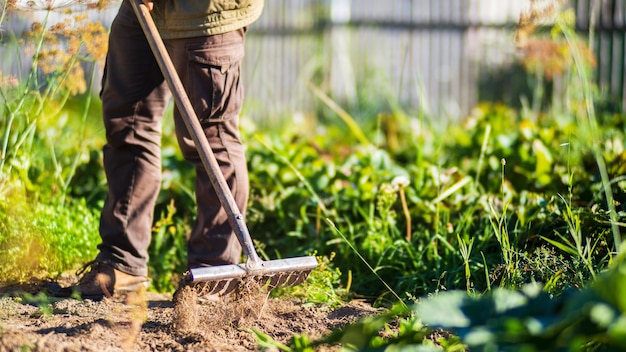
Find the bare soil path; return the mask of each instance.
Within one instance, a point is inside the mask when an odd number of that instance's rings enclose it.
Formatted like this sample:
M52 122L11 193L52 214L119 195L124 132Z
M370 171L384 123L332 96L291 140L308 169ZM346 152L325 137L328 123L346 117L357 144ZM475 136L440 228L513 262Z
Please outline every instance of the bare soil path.
M126 351L254 351L260 349L252 329L260 331L281 343L285 343L295 334L304 334L313 339L324 335L334 328L353 322L362 317L375 314L378 310L363 301L354 300L337 309L331 309L306 305L295 301L270 298L265 292L234 298L227 302L215 301L200 303L192 295L173 300L171 296L149 292L105 299L101 301L66 299L53 299L43 296L36 296L8 294L0 290L0 351ZM341 346L324 346L319 351L338 351Z

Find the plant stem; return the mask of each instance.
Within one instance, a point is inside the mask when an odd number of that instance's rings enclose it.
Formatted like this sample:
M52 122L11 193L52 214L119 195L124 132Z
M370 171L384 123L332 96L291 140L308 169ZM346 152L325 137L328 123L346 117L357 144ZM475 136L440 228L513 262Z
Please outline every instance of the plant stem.
M588 76L588 72L576 41L576 33L564 23L558 23L571 50L577 73L582 83L582 90L585 107L586 119L586 124L589 128L590 132L585 141L589 146L592 152L600 173L610 218L614 244L614 252L617 253L621 246L621 236L618 224L618 218L609 176L604 158L600 149L599 142L601 141L596 114L592 88L590 83L592 78ZM593 23L590 26L590 43L592 43L593 37L592 33ZM596 1L593 8L599 3Z

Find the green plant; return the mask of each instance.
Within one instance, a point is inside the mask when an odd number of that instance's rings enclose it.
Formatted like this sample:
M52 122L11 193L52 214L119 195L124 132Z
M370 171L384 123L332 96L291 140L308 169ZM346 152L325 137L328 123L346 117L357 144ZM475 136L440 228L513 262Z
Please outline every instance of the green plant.
M472 297L460 291L442 293L432 298L417 304L412 308L422 322L432 329L443 328L453 332L474 351L497 350L502 351L622 351L626 342L626 309L624 277L626 272L623 258L581 291L571 291L566 294L554 297L545 292L540 285L528 285L519 290L496 289L481 297Z
M148 250L150 258L148 265L152 280L151 284L156 291L163 292L172 292L176 289L181 277L181 274L186 271L186 234L190 227L179 217L175 217L176 209L172 200L168 206L167 210L153 226L152 239Z
M444 351L453 352L461 352L466 350L466 346L462 344L458 337L448 334L433 334L432 330L422 324L411 311L407 310L407 306L397 305L382 313L360 319L352 324L336 329L326 336L312 341L305 335L294 335L287 345L278 343L262 332L256 329L250 331L255 335L260 347L289 352L305 352L314 351L326 346L341 346L342 351L387 351L406 350L424 352Z
M35 305L38 309L38 311L32 314L41 317L49 317L53 315L54 311L51 298L44 293L40 292L36 294L32 294L25 292L21 292L16 295L16 301L25 304Z
M593 277L597 276L595 270L593 263L593 255L596 251L596 246L600 239L600 238L593 239L589 238L584 238L581 227L581 217L573 211L571 205L567 204L566 203L563 218L567 226L569 236L567 237L557 232L557 236L560 238L560 242L545 237L541 237L549 243L571 255L576 256L584 263L589 273ZM565 204L565 200L561 198ZM582 243L584 239L586 243ZM596 241L593 243L590 241Z
M97 234L97 218L81 199L68 199L70 184L85 152L87 116L91 105L90 90L93 77L85 77L83 67L95 67L104 56L107 36L101 24L89 21L85 15L70 15L56 25L48 25L49 16L58 9L49 4L43 22L33 24L23 38L17 38L10 32L2 32L7 40L7 50L15 51L18 57L29 56L26 76L0 75L0 186L0 196L6 201L0 209L0 217L4 219L0 228L0 260L2 264L2 282L11 282L46 276L74 268L77 262L92 256L95 250ZM80 94L85 94L78 118L70 117L65 108L72 98ZM16 2L2 2L2 21L15 10ZM76 143L57 143L58 140L76 141Z
M32 279L53 277L65 271L75 269L80 263L90 260L95 254L96 246L99 240L97 229L98 225L98 218L92 209L86 207L85 203L80 201L74 201L63 204L55 204L49 205L42 203L32 205L18 193L6 194L7 203L0 204L0 281L5 284L24 282Z
M468 244L465 240L461 239L460 235L457 235L459 246L460 253L462 257L464 264L466 284L466 288L469 294L472 285L471 278L472 274L469 263L470 261L470 257L474 241L473 237Z
M505 285L515 282L515 277L518 273L517 265L519 264L516 248L513 247L509 233L509 227L507 219L507 204L503 205L502 214L499 214L492 204L489 204L490 208L490 219L494 234L500 246L505 275L505 280L502 280L502 284Z
M593 195L590 185L571 186L571 173L577 172L583 180L589 173L576 163L577 152L570 147L565 158L553 158L551 170L540 172L560 181L555 187L534 183L516 184L527 169L536 170L538 161L518 163L516 153L532 146L532 139L522 138L523 143L501 155L494 152L492 141L506 140L506 125L495 121L506 121L512 112L503 108L491 110L489 119L477 120L475 129L469 129L458 139L466 151L481 151L472 158L450 154L448 159L435 164L431 155L424 155L419 166L395 157L383 149L370 146L330 144L327 137L296 135L282 139L268 136L250 138L248 151L252 185L249 215L252 233L278 256L298 255L314 248L322 254L337 253L336 266L358 278L352 288L358 292L376 295L390 291L371 271L383 277L394 292L418 295L442 289L462 288L483 291L496 281L514 287L533 280L557 278L540 268L535 249L543 246L541 236L554 239L555 228L566 219L550 193L570 190L581 214L589 214L589 219L580 225L585 237L598 243L592 249L596 270L603 268L604 234L606 227L592 219L605 219L600 212L597 217L586 210L583 201ZM551 139L558 126L547 123L543 125L526 125L524 135L535 135L546 142L542 144L550 155L559 155L565 150ZM558 280L576 279L570 284L580 286L579 278L568 273ZM481 137L465 141L467 136L489 128L491 133L477 133ZM394 181L404 177L411 182L398 188ZM483 159L485 171L474 177L468 175L479 169ZM561 281L552 288L564 289L568 283ZM473 250L463 253L463 243L468 250L471 241ZM522 263L535 263L532 268ZM487 144L486 136L493 136ZM505 170L502 160L507 160Z
M48 9L43 22L33 24L23 44L14 39L14 47L20 57L23 50L30 53L32 60L25 79L14 78L0 86L0 123L3 128L0 162L0 179L4 185L16 176L28 185L33 186L32 182L26 175L33 172L42 172L48 165L53 172L49 179L61 185L61 190L65 190L80 158L81 149L77 152L71 150L76 145L70 145L69 151L56 149L60 147L51 141L62 138L61 132L68 131L59 127L65 124L67 116L62 113L64 106L71 96L84 93L91 88L91 79L86 81L81 63L90 63L93 68L104 56L107 36L101 24L88 21L86 16L69 17L61 23L51 26L47 23L49 16L55 9ZM80 123L83 127L91 99L89 93ZM59 158L60 153L67 155L74 152L74 157L66 156L63 164ZM49 154L37 155L47 150ZM84 131L78 134L84 138ZM81 126L78 131L84 130Z
M303 284L295 286L274 288L271 295L282 297L287 296L297 298L306 304L313 304L326 306L331 308L335 308L341 306L349 296L350 286L350 281L346 288L342 288L341 279L342 272L332 264L335 255L333 253L328 257L317 256L319 266L310 273L308 278Z
M596 169L600 180L606 208L610 219L610 224L613 240L613 251L617 252L621 242L621 236L618 224L619 217L616 208L612 183L608 172L607 159L602 146L603 137L595 102L599 98L594 81L592 70L596 63L595 58L589 48L594 48L596 13L600 2L593 2L589 28L588 42L584 44L575 28L576 19L574 10L570 8L559 12L562 1L553 3L548 10L544 10L539 6L531 6L530 10L522 15L520 19L520 27L517 32L518 45L526 50L525 61L526 66L533 70L537 71L539 76L566 75L568 87L566 95L569 105L564 113L571 121L577 124L576 142L581 144L582 149L589 150L595 162ZM529 40L539 22L550 17L554 22L550 34L550 40ZM541 50L542 45L538 50L534 50L533 43L547 43L550 48L553 65L546 69L545 60L539 59L540 55L545 54L546 50ZM531 55L538 52L539 56Z

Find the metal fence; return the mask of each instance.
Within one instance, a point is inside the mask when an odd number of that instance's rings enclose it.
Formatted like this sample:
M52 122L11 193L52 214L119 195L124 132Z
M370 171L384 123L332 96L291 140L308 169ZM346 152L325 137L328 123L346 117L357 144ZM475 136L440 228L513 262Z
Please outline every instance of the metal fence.
M526 0L386 0L267 0L265 11L261 19L251 27L245 68L248 89L249 113L279 118L294 112L311 112L316 99L306 85L307 81L315 80L342 104L348 105L359 97L384 101L392 99L408 111L420 110L439 119L455 119L463 116L481 100L502 100L512 104L519 103L520 94L531 94L525 77L515 70L516 53L513 35L520 13L530 2ZM600 86L620 107L624 100L625 0L576 0L571 3L577 13L577 27L585 36L593 17L597 18L595 49L598 58L597 79Z
M625 69L626 45L626 0L604 0L600 1L586 0L577 0L575 3L577 15L577 27L582 31L588 32L592 28L592 45L598 61L596 72L597 81L601 90L613 99L619 107L623 108L626 98L624 87L626 83Z
M246 69L249 102L256 101L268 111L261 112L249 109L249 113L261 113L279 118L285 114L311 111L316 99L305 84L314 79L342 104L350 104L360 98L379 100L382 104L390 99L407 110L425 109L428 114L453 118L463 115L479 100L478 85L484 68L501 67L513 59L512 29L523 4L519 1L473 0L391 0L385 1L349 0L268 0L262 18L250 28Z

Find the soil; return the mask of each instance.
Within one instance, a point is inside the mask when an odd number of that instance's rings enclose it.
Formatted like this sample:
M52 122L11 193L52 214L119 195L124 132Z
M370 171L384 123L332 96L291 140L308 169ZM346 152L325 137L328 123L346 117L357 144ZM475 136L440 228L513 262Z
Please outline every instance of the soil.
M101 301L69 299L60 299L37 293L43 284L32 284L25 286L0 288L0 351L147 351L248 351L263 350L254 332L258 331L279 343L286 344L294 334L303 334L312 339L321 338L332 330L380 311L363 300L353 300L336 309L304 304L295 300L271 298L265 290L250 290L244 294L230 295L228 299L198 301L197 291L181 290L174 300L171 295L149 292L141 292L105 298ZM339 351L341 346L323 345L317 351Z

